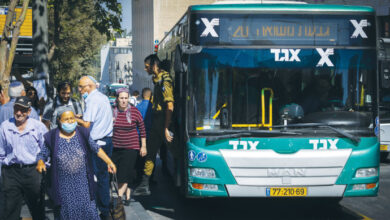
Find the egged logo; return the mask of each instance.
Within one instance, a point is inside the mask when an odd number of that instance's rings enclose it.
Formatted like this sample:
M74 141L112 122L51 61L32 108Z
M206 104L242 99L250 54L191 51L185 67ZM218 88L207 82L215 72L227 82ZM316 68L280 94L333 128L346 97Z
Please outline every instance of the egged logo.
M360 35L363 38L368 38L366 34L363 29L363 27L365 27L369 26L369 24L367 20L365 18L358 23L357 20L350 20L350 21L355 28L355 30L352 35L351 38L356 38Z
M219 37L217 33L214 28L214 26L219 26L219 18L214 18L210 21L206 18L201 18L202 21L206 28L205 29L200 36L201 37L206 37L210 34L213 37Z

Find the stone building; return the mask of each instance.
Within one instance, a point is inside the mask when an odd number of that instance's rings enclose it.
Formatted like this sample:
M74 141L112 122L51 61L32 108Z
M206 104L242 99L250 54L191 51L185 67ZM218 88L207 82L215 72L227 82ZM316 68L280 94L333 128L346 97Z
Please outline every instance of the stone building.
M132 0L132 12L133 20L132 18L133 48L133 69L134 89L141 90L145 87L153 87L151 80L144 70L144 66L143 59L154 51L154 44L160 41L164 36L171 29L184 13L190 5L205 4L209 4L215 2L215 0Z

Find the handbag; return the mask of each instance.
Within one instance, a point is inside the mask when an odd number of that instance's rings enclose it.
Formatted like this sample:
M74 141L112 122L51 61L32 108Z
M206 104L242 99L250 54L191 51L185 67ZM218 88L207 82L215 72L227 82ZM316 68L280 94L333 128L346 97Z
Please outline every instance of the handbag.
M111 183L114 189L115 190L111 190L110 199L110 213L113 220L126 220L126 216L121 196L119 198L118 185L116 174L113 174L113 178Z

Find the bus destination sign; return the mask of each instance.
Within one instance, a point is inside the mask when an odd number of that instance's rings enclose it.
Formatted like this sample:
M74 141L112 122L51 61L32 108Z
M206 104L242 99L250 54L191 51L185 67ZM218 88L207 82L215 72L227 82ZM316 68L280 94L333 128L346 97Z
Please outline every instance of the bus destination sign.
M307 25L297 24L275 23L269 25L267 24L259 24L245 25L237 24L237 22L232 23L226 28L221 28L222 36L227 36L229 41L242 40L307 40L312 40L313 38L317 38L317 40L336 41L337 39L337 29L336 25L332 24L313 24ZM224 29L228 33L223 33Z
M192 17L192 22L194 28L190 28L192 32L190 36L192 43L204 45L216 44L229 45L276 45L280 44L285 45L304 45L345 46L349 45L364 46L375 46L374 20L368 16L353 17L337 16L310 16L302 17L283 15L252 15L252 17L245 15L217 15L212 16L208 15L197 15Z

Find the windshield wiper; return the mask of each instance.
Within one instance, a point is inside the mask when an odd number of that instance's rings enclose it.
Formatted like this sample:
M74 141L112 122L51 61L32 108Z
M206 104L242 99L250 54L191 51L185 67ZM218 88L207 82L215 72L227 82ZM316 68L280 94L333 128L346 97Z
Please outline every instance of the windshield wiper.
M235 130L237 131L232 131L218 132L220 133L214 132L201 133L201 135L207 136L206 139L207 142L211 142L219 140L231 138L250 137L256 136L257 137L261 137L265 135L271 136L290 135L301 135L301 133L286 131L278 131L260 130L246 131L248 130L242 131L244 130Z
M297 124L281 125L271 126L274 128L280 128L299 127L305 128L310 127L320 127L327 128L343 136L348 138L352 141L357 144L360 142L360 138L356 136L343 131L343 130L336 128L324 123L299 123Z

